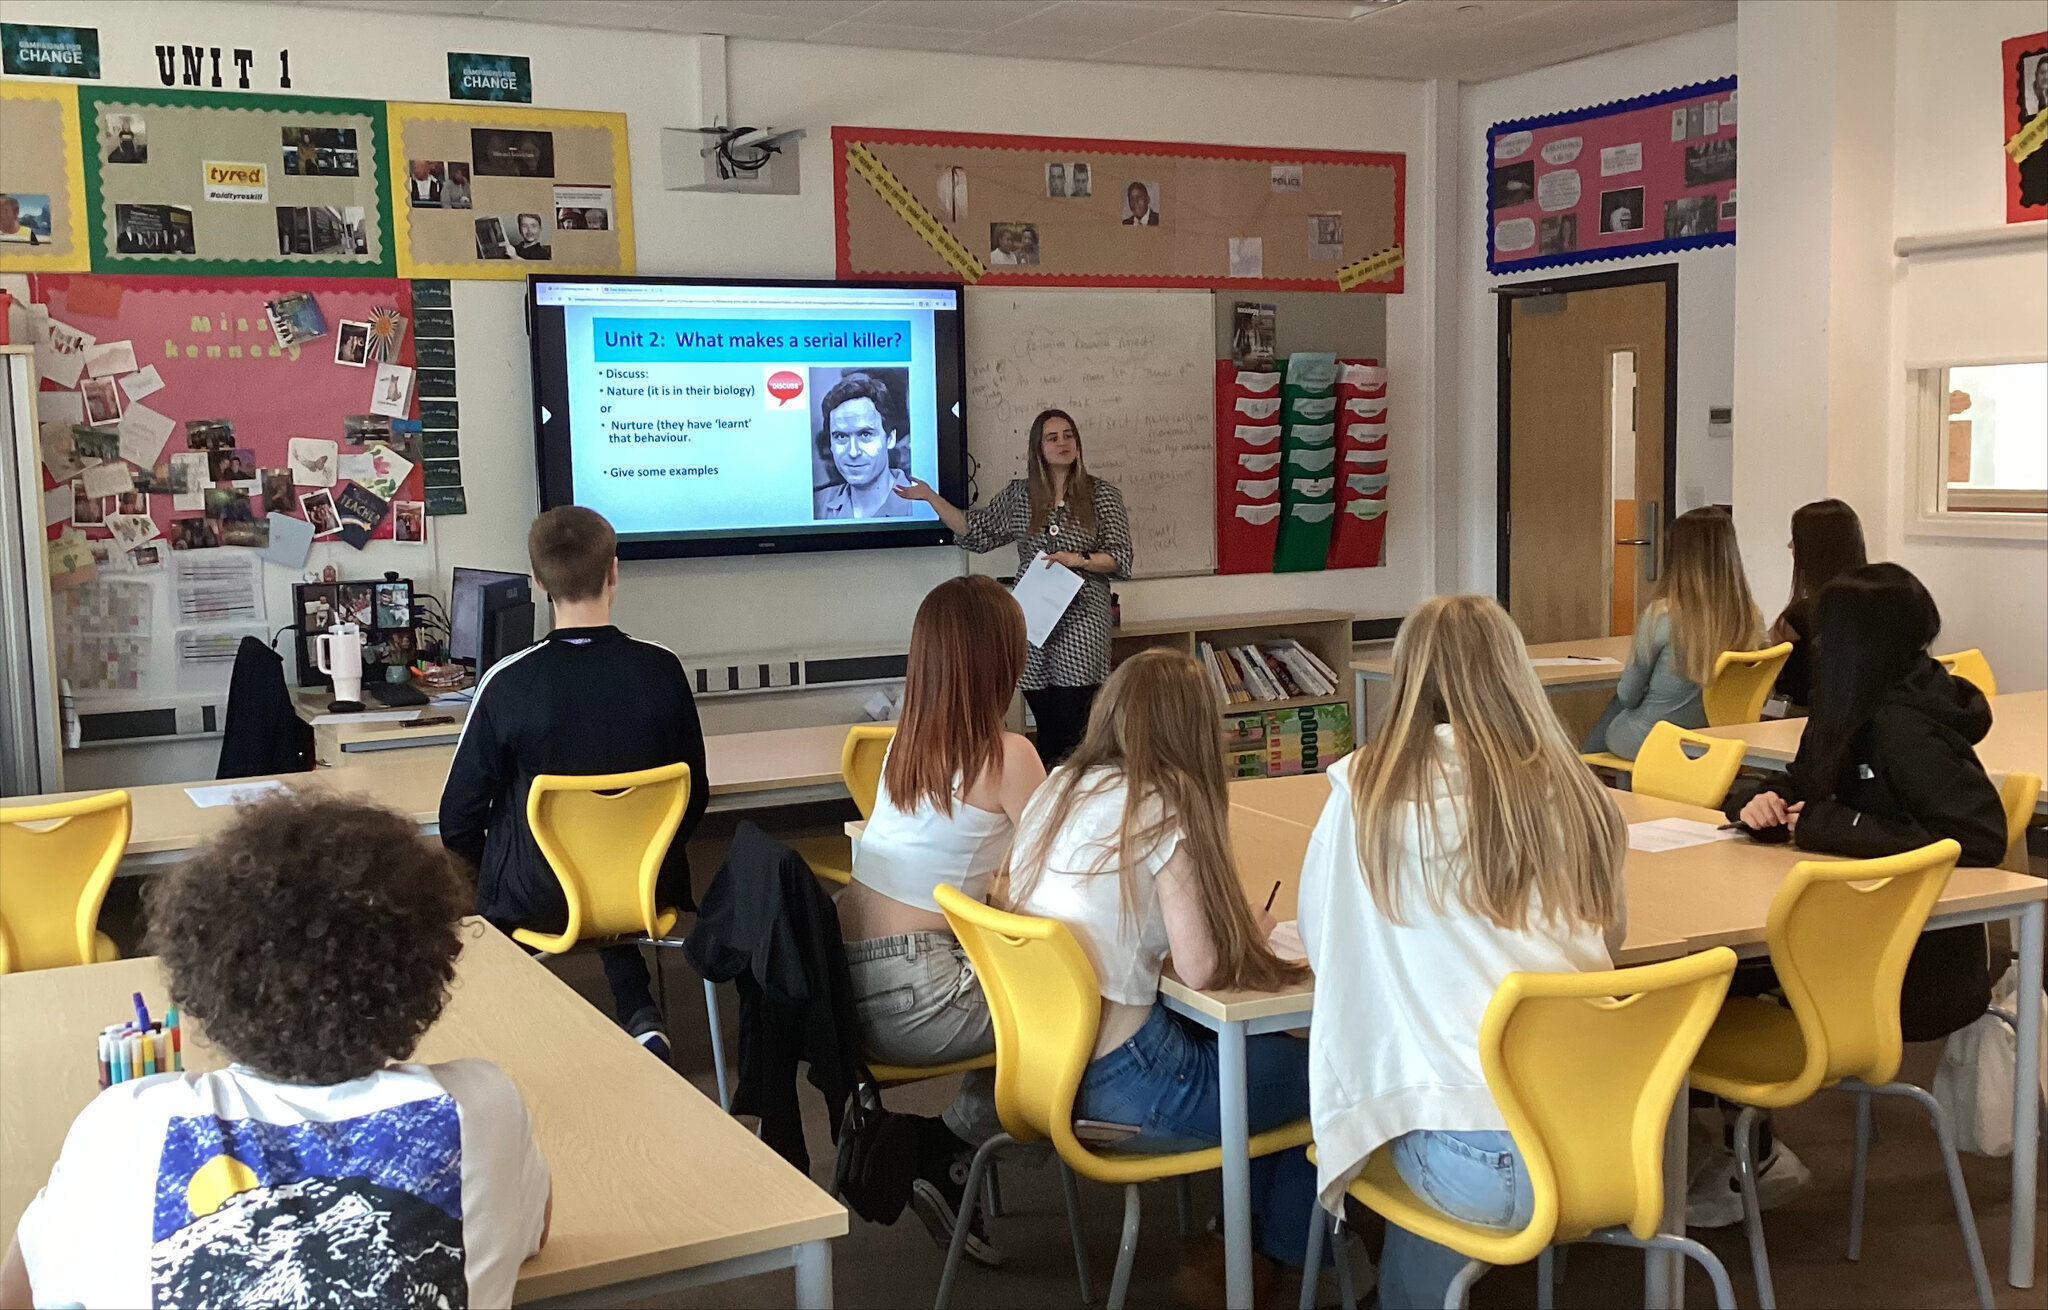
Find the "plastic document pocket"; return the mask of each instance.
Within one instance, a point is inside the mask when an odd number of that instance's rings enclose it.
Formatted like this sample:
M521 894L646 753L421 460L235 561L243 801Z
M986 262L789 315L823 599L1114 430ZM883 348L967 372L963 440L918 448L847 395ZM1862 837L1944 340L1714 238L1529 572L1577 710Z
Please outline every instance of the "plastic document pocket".
M1319 479L1296 478L1291 485L1292 495L1307 499L1320 499L1328 496L1333 492L1335 480L1333 476Z
M1268 446L1279 440L1282 430L1278 424L1250 425L1235 425L1235 435L1237 439L1253 446Z
M1334 440L1335 432L1334 422L1316 425L1297 425L1290 428L1290 444L1305 445L1320 445L1327 444Z
M1272 503L1239 505L1234 511L1236 517L1254 525L1265 525L1273 523L1280 513L1281 507L1277 501Z
M1329 420L1334 413L1337 405L1336 397L1307 397L1296 399L1290 402L1290 417L1302 420Z
M1305 523L1322 523L1330 520L1336 508L1331 502L1305 503L1290 507L1289 512L1291 517Z
M1337 451L1333 448L1303 449L1290 452L1287 457L1290 466L1313 472L1329 469L1335 460Z
M1375 497L1381 495L1387 488L1389 475L1385 473L1369 474L1354 473L1347 476L1346 485L1349 491L1363 497Z
M1237 459L1238 465L1249 472L1268 472L1274 470L1280 464L1281 456L1279 451L1268 453L1240 454Z
M1255 396L1264 395L1274 392L1281 384L1281 375L1278 371L1258 372L1240 370L1235 376L1235 384L1238 389Z
M1249 479L1240 479L1237 483L1237 489L1240 494L1253 501L1264 501L1270 499L1278 494L1280 480L1277 476L1272 478L1255 480Z
M1278 415L1281 402L1278 396L1267 398L1241 398L1236 401L1234 407L1237 412L1250 419L1263 420L1271 419Z

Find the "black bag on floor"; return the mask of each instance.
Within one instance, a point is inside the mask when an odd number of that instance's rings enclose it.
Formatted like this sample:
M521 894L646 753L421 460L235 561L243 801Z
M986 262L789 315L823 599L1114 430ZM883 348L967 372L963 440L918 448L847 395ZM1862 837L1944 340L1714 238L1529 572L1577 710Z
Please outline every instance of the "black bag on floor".
M849 1097L842 1122L830 1192L865 1220L884 1225L893 1224L907 1204L925 1142L924 1119L889 1112L882 1104L875 1084L863 1078Z

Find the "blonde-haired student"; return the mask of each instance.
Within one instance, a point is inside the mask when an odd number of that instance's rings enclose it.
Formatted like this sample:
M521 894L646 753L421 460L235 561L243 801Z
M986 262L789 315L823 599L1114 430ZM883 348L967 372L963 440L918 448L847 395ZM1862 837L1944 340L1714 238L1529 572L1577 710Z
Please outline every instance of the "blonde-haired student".
M1311 1110L1318 1153L1317 1196L1333 1211L1371 1153L1384 1147L1416 1194L1460 1221L1510 1230L1527 1223L1534 1205L1528 1175L1480 1069L1477 1032L1493 993L1507 973L1605 970L1626 931L1622 867L1627 831L1615 804L1581 762L1548 704L1516 628L1493 599L1455 594L1431 599L1407 618L1396 641L1389 718L1375 741L1330 769L1331 793L1312 836L1299 887L1298 921L1318 991L1310 1042ZM1438 1306L1465 1257L1390 1224L1380 1265L1379 1302L1388 1307Z
M1066 922L1094 967L1103 1001L1098 1038L1075 1098L1075 1117L1135 1127L1119 1150L1173 1152L1216 1145L1221 1135L1215 1035L1180 1019L1156 1002L1162 966L1170 954L1179 979L1195 988L1270 988L1303 979L1305 970L1279 960L1265 944L1269 926L1245 899L1229 841L1220 725L1213 691L1197 664L1183 654L1155 648L1123 662L1104 684L1079 747L1036 794L1024 813L1013 854L1010 899L1017 912ZM1252 1196L1262 1249L1272 1259L1298 1265L1304 1251L1310 1202L1309 1169L1302 1151L1253 1160ZM1248 1128L1255 1134L1303 1117L1308 1111L1308 1043L1282 1033L1247 1039Z
M1612 701L1584 745L1587 751L1605 750L1633 760L1654 723L1666 720L1686 729L1707 727L1702 692L1722 651L1755 649L1761 646L1763 623L1744 574L1732 519L1725 509L1709 505L1680 514L1670 529L1663 570L1650 602L1638 620L1632 649Z

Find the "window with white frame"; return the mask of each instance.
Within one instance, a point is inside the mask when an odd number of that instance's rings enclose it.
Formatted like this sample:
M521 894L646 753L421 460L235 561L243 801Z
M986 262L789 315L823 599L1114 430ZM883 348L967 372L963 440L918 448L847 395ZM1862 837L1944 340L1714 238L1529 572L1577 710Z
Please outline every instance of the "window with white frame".
M1921 515L1939 518L2048 515L2048 361L1973 365L1917 370L1920 385Z

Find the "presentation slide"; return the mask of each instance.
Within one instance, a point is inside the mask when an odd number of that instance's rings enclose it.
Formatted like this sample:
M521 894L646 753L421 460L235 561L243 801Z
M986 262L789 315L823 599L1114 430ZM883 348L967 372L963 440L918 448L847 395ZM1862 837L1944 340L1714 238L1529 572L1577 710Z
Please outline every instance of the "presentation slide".
M675 554L930 543L943 529L930 505L895 494L913 478L959 498L963 444L959 414L960 358L958 289L865 286L537 280L534 285L536 375L544 504L575 503L604 513L625 543L675 544Z

